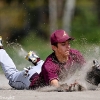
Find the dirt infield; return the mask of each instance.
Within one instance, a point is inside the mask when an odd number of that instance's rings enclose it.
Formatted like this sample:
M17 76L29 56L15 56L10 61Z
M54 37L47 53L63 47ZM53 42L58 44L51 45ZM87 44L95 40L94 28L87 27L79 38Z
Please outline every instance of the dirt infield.
M100 90L90 91L74 92L39 92L31 90L15 90L11 88L8 84L8 80L6 79L4 75L0 75L0 100L100 100Z
M1 90L0 93L0 99L3 100L100 100L100 91L91 91L77 92L37 92L29 90Z

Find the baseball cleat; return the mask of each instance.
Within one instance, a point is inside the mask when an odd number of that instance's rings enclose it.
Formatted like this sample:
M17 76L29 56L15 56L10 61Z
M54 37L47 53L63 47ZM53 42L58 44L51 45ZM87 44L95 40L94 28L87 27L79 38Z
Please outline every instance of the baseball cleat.
M0 36L0 49L4 48L3 47L2 40L2 36Z
M29 70L26 68L24 68L24 76L28 76L28 74Z
M25 58L29 61L31 62L36 66L38 61L40 61L40 58L32 51L30 51L26 56Z
M24 70L24 76L29 76L29 73L28 73L31 68L31 66L27 67L25 67Z

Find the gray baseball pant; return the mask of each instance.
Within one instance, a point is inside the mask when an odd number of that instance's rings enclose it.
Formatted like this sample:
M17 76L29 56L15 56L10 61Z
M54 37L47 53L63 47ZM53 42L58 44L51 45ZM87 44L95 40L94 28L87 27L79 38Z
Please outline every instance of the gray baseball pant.
M9 81L9 85L14 88L17 89L29 89L30 83L30 79L33 74L38 73L38 75L41 71L41 68L43 64L44 61L42 60L39 61L37 65L38 66L32 66L32 67L29 71L27 76L24 75L25 71L26 70L20 71L17 70L15 65L13 61L4 49L0 49L0 64L3 70L6 77Z

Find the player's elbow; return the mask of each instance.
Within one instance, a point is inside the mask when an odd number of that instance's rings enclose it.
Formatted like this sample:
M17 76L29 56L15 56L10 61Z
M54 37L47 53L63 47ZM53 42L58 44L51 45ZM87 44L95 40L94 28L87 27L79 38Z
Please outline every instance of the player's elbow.
M50 85L55 87L59 87L59 83L57 79L54 79L50 81Z

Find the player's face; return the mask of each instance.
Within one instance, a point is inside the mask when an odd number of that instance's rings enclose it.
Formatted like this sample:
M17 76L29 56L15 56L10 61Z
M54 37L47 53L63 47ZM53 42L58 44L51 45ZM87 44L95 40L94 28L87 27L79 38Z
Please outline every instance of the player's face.
M66 42L58 43L55 51L57 55L58 54L59 54L63 56L64 57L68 56L69 55L70 45L70 41L64 41Z

